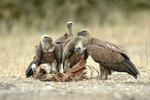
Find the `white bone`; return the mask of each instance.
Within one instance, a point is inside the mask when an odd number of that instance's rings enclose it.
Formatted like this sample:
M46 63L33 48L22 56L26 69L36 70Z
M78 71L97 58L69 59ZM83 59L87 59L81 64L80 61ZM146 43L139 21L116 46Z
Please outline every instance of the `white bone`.
M50 65L46 64L43 64L43 66L44 68L48 75L50 73L52 69Z
M33 72L35 73L37 69L36 65L34 64L33 63L31 67Z

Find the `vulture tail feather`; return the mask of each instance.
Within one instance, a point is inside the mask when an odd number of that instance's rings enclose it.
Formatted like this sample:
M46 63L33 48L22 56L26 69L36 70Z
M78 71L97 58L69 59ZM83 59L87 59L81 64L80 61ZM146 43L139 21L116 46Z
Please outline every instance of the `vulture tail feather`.
M33 75L33 72L31 67L33 63L34 65L34 59L29 65L26 71L26 77L29 77Z
M134 72L135 70L138 75L139 73L139 72L135 66L130 60L129 62L130 66L133 66L134 68Z
M136 68L134 64L129 60L125 59L123 63L127 69L126 69L128 74L133 75L131 76L135 76L133 77L137 79L137 74L138 76L139 72Z

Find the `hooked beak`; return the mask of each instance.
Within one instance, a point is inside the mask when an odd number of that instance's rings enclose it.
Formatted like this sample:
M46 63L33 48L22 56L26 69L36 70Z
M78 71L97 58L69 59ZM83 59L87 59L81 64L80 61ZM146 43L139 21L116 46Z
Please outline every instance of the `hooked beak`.
M48 41L52 41L52 39L51 38L47 38Z
M83 36L83 32L81 31L82 32L77 32L77 36Z
M70 24L67 24L67 26L69 29L72 25L72 23L68 23Z
M77 48L75 48L75 52L78 52L82 49L79 47Z
M47 37L46 40L48 42L53 42L53 39L49 37Z

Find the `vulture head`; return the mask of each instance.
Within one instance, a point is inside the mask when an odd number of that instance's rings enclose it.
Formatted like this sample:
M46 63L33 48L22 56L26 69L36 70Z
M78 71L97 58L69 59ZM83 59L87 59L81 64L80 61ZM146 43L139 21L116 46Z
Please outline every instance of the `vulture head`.
M83 30L77 33L77 36L80 36L84 38L84 43L88 44L90 41L90 33L87 29L83 29Z
M68 21L67 24L67 28L70 29L71 29L73 25L72 21Z
M79 40L75 46L75 50L74 51L76 52L83 53L83 51L87 48L84 47L83 40L80 40L80 42Z
M67 24L67 26L69 33L70 36L73 36L73 32L72 27L73 29L73 25L72 21L68 21Z
M42 35L41 38L41 42L42 50L45 52L53 52L54 50L53 39L47 35Z
M87 29L83 29L83 30L77 33L77 36L83 36L85 38L90 38L90 33Z
M41 38L41 42L45 42L49 43L53 42L53 39L47 35L42 35Z

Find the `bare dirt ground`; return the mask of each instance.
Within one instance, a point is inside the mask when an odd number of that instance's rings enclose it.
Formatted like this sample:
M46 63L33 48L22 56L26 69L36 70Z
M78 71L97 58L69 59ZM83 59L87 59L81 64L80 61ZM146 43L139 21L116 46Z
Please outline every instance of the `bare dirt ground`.
M3 100L26 100L30 99L34 100L47 99L54 99L58 100L60 99L64 100L69 99L67 100L73 99L71 100L82 99L90 100L93 99L97 100L101 99L108 100L106 99L113 100L149 100L150 98L150 78L148 78L148 74L145 74L143 77L147 76L148 80L143 80L142 76L140 79L136 80L129 76L128 75L115 73L110 79L103 81L104 80L91 79L83 81L75 82L40 82L40 81L29 78L29 79L21 77L1 77L0 80L0 99Z
M90 79L77 82L42 82L38 80L35 80L31 78L25 78L25 71L29 63L34 55L34 46L38 43L40 36L39 34L28 34L26 35L21 33L15 34L8 36L0 37L0 100L30 100L28 99L37 100L45 99L56 100L74 100L78 99L80 100L84 99L89 100L94 99L92 100L97 100L101 99L106 100L150 100L150 54L149 56L150 50L150 40L149 42L150 35L150 31L147 24L143 26L138 26L118 27L108 28L110 27L102 28L94 28L90 29L92 33L92 35L101 39L109 41L115 43L126 51L140 72L140 74L137 80L131 76L125 73L120 73L116 72L111 76L109 76L108 80L100 80L96 78L97 73L94 71L94 76ZM87 64L96 67L98 70L98 65L90 57ZM51 36L55 38L61 34L57 35L51 34ZM90 75L90 72L87 74Z

